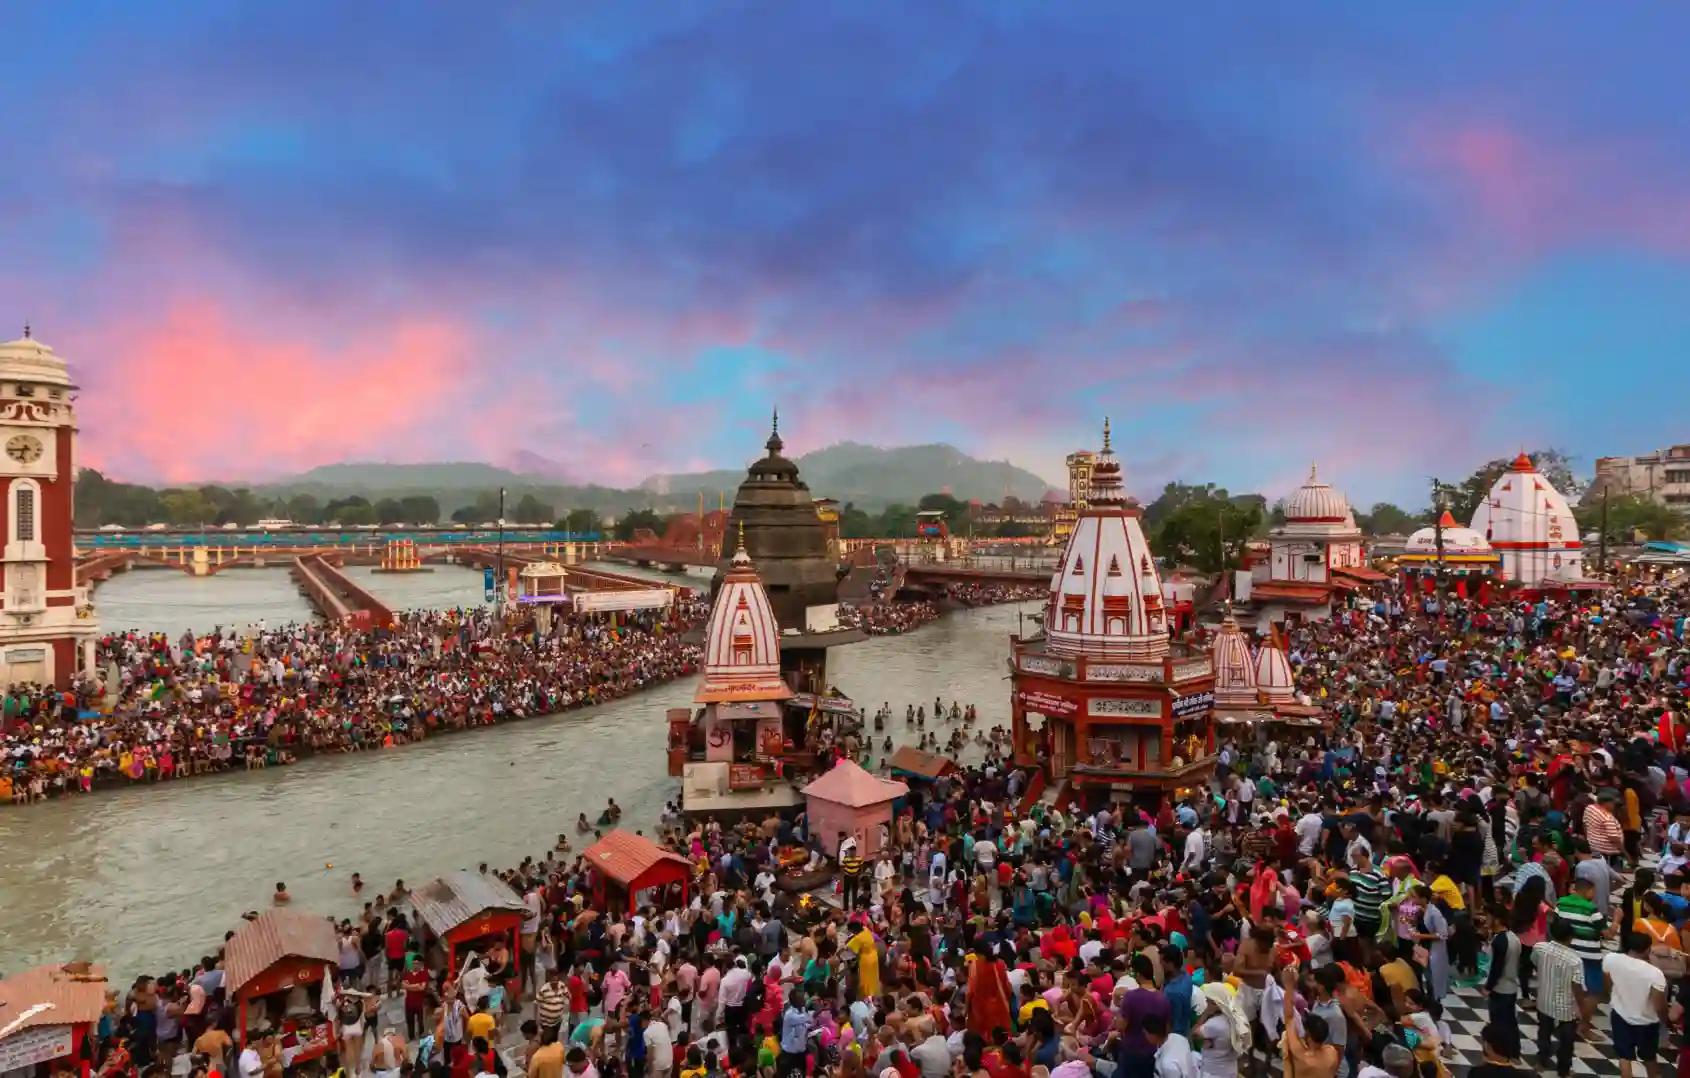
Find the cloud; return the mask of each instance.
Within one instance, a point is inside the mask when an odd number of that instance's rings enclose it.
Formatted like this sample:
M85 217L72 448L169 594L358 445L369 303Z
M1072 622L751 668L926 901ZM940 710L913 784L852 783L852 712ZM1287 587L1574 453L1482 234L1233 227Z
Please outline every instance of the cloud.
M85 463L123 475L140 475L181 482L212 477L255 477L288 473L328 461L372 458L402 459L437 452L450 444L436 437L438 429L455 427L474 398L464 390L470 370L467 333L460 327L424 316L371 327L337 344L304 340L297 328L287 333L244 326L212 300L179 302L157 319L113 328L103 343L122 359L100 371L98 392L85 393L80 403Z

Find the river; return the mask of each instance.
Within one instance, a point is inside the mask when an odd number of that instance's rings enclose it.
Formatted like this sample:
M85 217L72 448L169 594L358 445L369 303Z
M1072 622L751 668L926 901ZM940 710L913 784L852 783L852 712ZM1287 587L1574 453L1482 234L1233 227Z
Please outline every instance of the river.
M625 808L624 825L650 830L680 784L666 775L664 710L691 704L691 679L595 708L436 739L385 753L310 759L291 767L189 779L165 786L113 790L21 808L0 806L0 953L7 969L80 957L106 962L117 982L190 964L215 945L245 910L264 908L276 882L286 881L297 908L341 915L355 911L348 878L357 870L372 887L419 882L450 869L511 865L543 850L583 812L593 819L611 796ZM978 705L983 727L1009 720L1004 658L1019 608L1005 606L959 612L908 635L873 639L834 651L830 679L870 711L886 700L897 710L938 697ZM203 580L161 571L122 573L101 586L97 599L103 623L173 631L219 623L298 620L304 612L287 605L293 587L282 570L233 571ZM479 573L447 566L435 574L370 577L373 590L397 606L481 601ZM905 729L900 717L889 731L897 742Z

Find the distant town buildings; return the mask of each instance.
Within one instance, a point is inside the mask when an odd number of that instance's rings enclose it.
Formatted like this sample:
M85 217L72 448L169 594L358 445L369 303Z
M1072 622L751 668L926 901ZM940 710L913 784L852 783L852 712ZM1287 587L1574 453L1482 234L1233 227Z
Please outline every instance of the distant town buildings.
M1605 490L1611 495L1639 495L1683 512L1690 512L1690 444L1679 444L1639 456L1598 457L1595 466L1595 479L1590 489L1592 494L1598 496Z

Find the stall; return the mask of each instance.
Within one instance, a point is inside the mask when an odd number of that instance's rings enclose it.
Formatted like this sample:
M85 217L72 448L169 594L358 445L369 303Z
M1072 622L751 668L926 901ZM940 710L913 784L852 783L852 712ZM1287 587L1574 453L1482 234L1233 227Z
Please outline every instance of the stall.
M856 837L860 854L865 859L873 857L888 845L893 803L910 792L906 783L881 779L870 774L852 760L846 759L803 788L811 833L819 838L827 850L838 846L837 835L842 832Z
M411 899L417 916L444 948L448 976L456 976L460 950L483 949L493 940L508 941L514 958L515 976L510 983L520 986L524 958L520 945L520 933L527 911L522 899L498 877L456 870L412 892Z
M643 836L617 828L585 851L584 858L597 871L594 887L595 908L608 911L607 893L613 888L626 894L629 912L637 908L636 895L645 890L679 884L681 904L685 904L692 875L692 864L676 853L665 850Z
M102 968L83 962L29 968L0 980L0 1074L33 1076L61 1069L76 1069L73 1061L92 1057L92 1045L87 1041L103 1010L108 981Z
M960 773L961 768L954 760L941 755L925 752L908 745L898 747L887 763L887 767L895 778L914 783L928 783Z
M267 911L244 923L226 942L224 956L225 990L237 1001L237 1041L243 1048L247 1039L250 1012L255 1006L263 1012L264 1028L277 1030L281 1034L284 1059L289 1065L321 1057L333 1046L332 1025L311 1000L309 986L320 985L327 971L338 966L338 939L328 918L299 911L278 909Z

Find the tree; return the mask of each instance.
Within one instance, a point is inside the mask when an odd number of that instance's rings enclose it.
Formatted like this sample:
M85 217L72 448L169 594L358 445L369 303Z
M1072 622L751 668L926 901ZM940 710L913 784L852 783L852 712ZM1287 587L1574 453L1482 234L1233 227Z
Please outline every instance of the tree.
M387 525L403 523L405 519L405 513L404 508L398 499L390 497L380 498L375 504L373 511L377 523Z
M1607 534L1610 543L1626 543L1640 535L1645 540L1663 540L1680 538L1685 535L1690 522L1676 511L1643 495L1635 493L1609 496ZM1601 531L1603 514L1600 497L1591 503L1575 508L1574 513L1582 533Z
M299 524L313 524L322 522L322 507L317 498L309 493L300 493L288 498L283 509L282 516Z
M407 523L415 525L431 525L437 523L440 517L440 505L434 497L425 495L409 495L399 499L402 519Z
M110 480L97 470L87 467L78 473L74 487L74 512L78 527L99 527L106 524L115 524L127 527L141 527L166 520L166 515L157 492L149 487Z
M598 533L602 524L599 515L591 509L579 508L568 512L557 524L561 529L577 535L586 535Z
M350 495L332 500L324 507L323 515L324 521L344 526L358 526L378 523L376 508L367 499L359 495Z
M525 492L517 502L513 512L515 522L525 524L540 524L552 520L555 515L554 508L550 504L540 501L532 492Z
M1003 522L997 526L996 537L1001 538L1022 538L1032 536L1035 532L1032 526L1021 521L1010 519Z
M198 489L169 489L160 493L159 497L164 516L169 523L179 527L204 526L216 512L211 504Z
M630 511L617 521L614 532L616 538L625 542L631 540L637 530L646 529L658 534L662 533L664 520L652 509L645 508Z
M1237 500L1227 497L1225 490L1210 490L1200 496L1182 497L1178 506L1165 514L1150 537L1152 549L1158 556L1175 564L1190 564L1207 574L1238 566L1245 542L1263 522L1264 514L1260 501Z
M1469 521L1481 502L1487 498L1492 487L1500 476L1511 468L1515 457L1490 460L1458 484L1439 484L1446 492L1446 506L1458 521ZM1543 477L1571 503L1576 502L1584 487L1573 474L1568 456L1562 451L1552 448L1545 448L1527 454Z
M1369 535L1409 534L1424 523L1423 516L1419 517L1410 514L1394 504L1382 502L1375 504L1369 512L1357 515L1358 526Z
M878 538L876 520L866 512L858 508L852 503L848 502L840 508L839 523L841 538Z
M944 515L944 519L953 526L958 524L966 518L968 509L967 504L945 493L930 493L919 498L917 509L923 511L941 511Z

